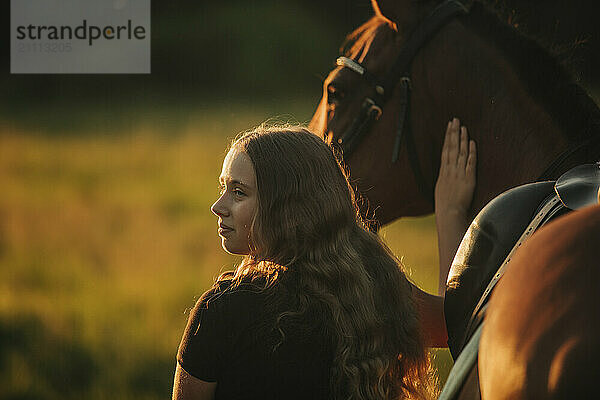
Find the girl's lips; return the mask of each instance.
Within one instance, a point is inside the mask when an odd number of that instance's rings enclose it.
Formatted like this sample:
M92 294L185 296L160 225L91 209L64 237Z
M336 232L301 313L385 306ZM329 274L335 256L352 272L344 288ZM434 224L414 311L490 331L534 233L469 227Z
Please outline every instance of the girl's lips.
M226 237L230 235L233 231L234 230L228 229L226 230L219 228L218 232L219 236L224 237Z
M224 235L229 233L233 231L233 228L223 224L219 224L219 228L218 231L219 235Z

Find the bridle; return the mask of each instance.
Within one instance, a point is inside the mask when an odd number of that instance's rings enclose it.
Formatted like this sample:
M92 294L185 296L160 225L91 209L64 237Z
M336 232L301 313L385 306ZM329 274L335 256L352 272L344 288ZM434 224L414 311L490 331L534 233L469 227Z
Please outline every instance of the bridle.
M421 194L433 204L433 186L425 181L420 165L413 136L411 132L409 118L411 82L410 75L410 67L413 59L420 49L447 23L455 16L468 13L466 9L460 2L453 0L446 0L435 8L427 18L413 31L384 80L380 80L358 62L347 57L339 57L336 61L336 65L348 68L362 76L365 80L374 90L374 96L365 96L358 114L351 124L349 129L337 140L345 157L349 156L383 113L383 108L392 95L399 81L400 101L399 123L397 129L392 155L392 164L398 160L402 144L405 140L411 167Z

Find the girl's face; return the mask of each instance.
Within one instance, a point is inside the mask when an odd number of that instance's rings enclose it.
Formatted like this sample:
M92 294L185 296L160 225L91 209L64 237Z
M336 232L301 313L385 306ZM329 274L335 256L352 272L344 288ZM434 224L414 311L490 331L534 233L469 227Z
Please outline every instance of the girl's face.
M245 255L250 252L249 233L257 207L257 188L255 172L252 162L246 153L233 148L228 153L224 160L221 174L219 178L221 194L217 201L212 205L211 210L218 218L218 233L222 240L222 246L224 250L232 254Z

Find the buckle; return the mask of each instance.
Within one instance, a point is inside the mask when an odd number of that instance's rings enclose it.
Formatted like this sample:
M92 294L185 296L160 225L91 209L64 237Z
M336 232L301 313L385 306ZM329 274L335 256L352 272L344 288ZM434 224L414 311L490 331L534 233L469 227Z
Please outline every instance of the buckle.
M382 108L378 105L370 98L366 98L364 102L363 103L363 109L367 109L367 113L370 117L374 112L375 114L373 119L378 120L382 114Z
M412 83L411 79L407 76L405 76L400 78L400 82L401 84L405 84L411 91L412 89Z

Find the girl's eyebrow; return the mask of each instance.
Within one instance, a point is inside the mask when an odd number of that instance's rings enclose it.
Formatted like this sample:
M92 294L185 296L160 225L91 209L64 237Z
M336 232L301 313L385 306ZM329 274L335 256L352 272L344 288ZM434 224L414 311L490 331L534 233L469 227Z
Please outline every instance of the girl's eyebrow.
M251 187L247 185L241 181L236 179L231 179L233 180L229 180L228 183L234 185L238 185L243 186L247 188L249 188ZM219 180L220 183L224 183L227 179L222 177L220 177Z
M242 182L243 181L237 180L230 180L231 184L243 186L247 188L249 187L249 186Z

